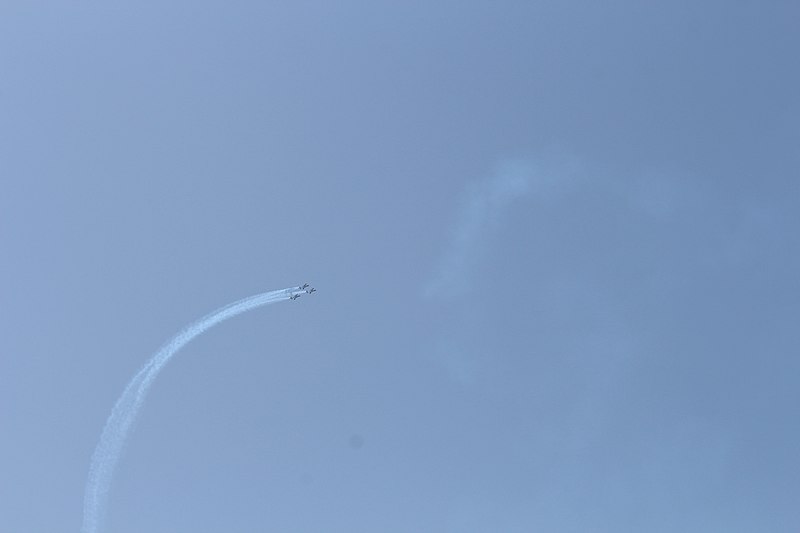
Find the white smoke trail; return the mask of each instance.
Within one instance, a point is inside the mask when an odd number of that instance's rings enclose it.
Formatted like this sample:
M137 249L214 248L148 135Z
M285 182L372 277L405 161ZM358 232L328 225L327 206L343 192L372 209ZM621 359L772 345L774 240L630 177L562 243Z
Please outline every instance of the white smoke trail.
M462 203L457 222L452 232L450 242L446 248L434 277L424 289L424 296L431 298L438 298L444 295L460 295L468 291L476 264L481 260L481 253L492 231L496 229L504 213L514 201L527 195L535 183L540 181L536 167L523 160L505 161L488 179L469 184L462 199Z
M182 330L158 350L145 365L131 380L116 403L106 423L92 458L85 491L82 533L95 533L100 530L112 478L129 432L144 401L151 384L165 364L186 344L218 323L255 308L288 299L295 294L304 292L295 287L258 294L235 302L215 311L194 322Z

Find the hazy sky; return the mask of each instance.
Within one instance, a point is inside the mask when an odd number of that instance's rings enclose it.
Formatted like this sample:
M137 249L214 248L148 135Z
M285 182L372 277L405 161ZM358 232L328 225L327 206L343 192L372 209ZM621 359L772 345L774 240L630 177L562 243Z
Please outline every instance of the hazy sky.
M111 408L131 376L179 328L221 305L258 292L311 282L319 292L234 318L191 343L159 376L131 436L112 486L105 531L117 533L305 532L790 532L800 528L800 386L800 242L800 70L797 2L533 2L11 2L0 9L0 532L79 531L90 458Z

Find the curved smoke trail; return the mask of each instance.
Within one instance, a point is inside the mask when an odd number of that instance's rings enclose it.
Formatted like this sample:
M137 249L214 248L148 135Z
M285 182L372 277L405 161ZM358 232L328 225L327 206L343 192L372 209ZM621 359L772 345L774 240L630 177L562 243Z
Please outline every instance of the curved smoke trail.
M99 531L113 474L118 462L128 434L144 401L151 384L165 364L186 344L218 323L250 310L279 301L286 300L298 293L303 293L297 287L258 294L235 302L221 308L199 319L182 330L158 350L137 374L131 380L114 406L103 430L92 458L85 491L82 533L95 533Z

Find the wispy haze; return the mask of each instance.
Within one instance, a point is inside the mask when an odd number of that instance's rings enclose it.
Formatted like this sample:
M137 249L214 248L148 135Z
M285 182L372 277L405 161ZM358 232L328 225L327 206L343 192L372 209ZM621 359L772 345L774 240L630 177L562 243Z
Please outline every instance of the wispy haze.
M446 243L444 253L434 279L426 286L425 296L438 298L459 295L467 290L473 271L485 250L488 240L502 222L504 213L514 202L528 196L534 176L534 168L529 162L519 161L501 163L488 179L468 184L465 192L461 192L461 200L456 222Z

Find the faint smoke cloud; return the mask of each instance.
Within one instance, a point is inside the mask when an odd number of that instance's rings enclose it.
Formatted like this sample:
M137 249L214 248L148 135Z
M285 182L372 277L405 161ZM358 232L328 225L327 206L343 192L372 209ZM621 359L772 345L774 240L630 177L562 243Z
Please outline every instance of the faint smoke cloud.
M426 297L436 297L462 294L469 288L471 275L477 263L480 259L487 240L500 224L503 215L514 201L527 195L530 191L535 169L528 161L508 161L498 166L488 179L469 184L464 193L457 220L442 258L433 278L427 285L424 292Z

